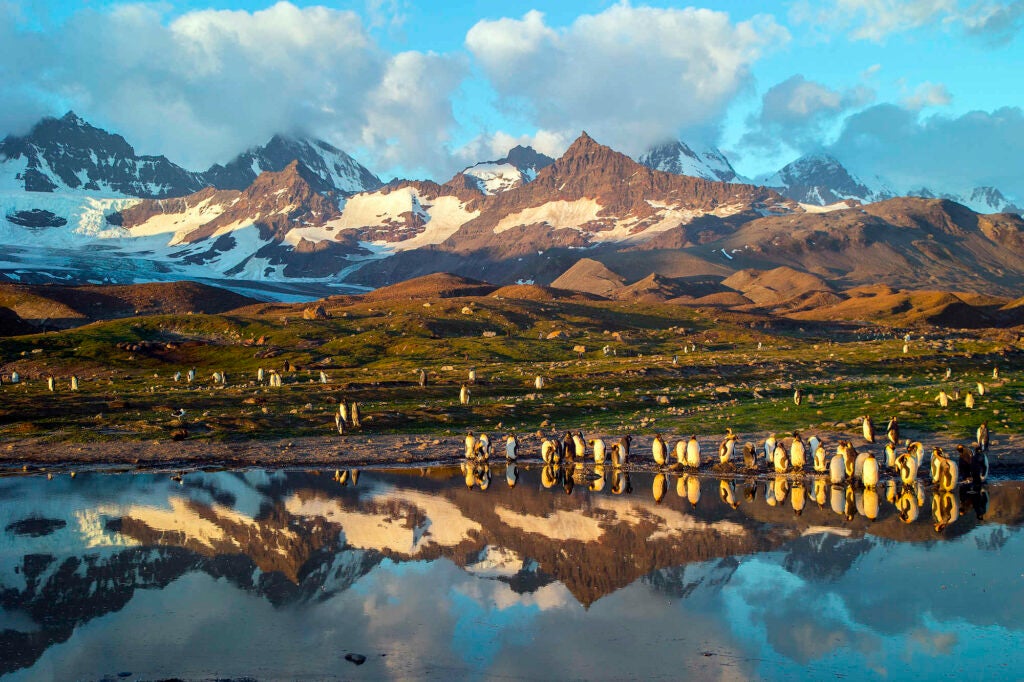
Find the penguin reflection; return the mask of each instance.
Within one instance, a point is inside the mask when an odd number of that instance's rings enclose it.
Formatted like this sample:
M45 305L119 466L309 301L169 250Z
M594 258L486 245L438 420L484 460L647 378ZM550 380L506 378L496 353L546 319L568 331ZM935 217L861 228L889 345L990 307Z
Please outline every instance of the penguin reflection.
M721 500L727 505L733 509L737 509L739 506L739 502L736 493L735 483L733 481L724 479L720 481L720 489L719 491Z
M931 506L935 532L942 532L948 525L956 520L959 516L959 502L957 497L951 490L944 490L933 495Z
M652 486L652 492L653 498L656 504L660 504L666 495L668 485L666 475L662 473L659 473L654 476Z
M510 463L506 468L506 483L510 489L515 487L518 482L519 476L520 475L518 467L515 463Z
M621 469L617 469L612 473L611 492L616 495L626 494L630 494L632 491L629 474Z

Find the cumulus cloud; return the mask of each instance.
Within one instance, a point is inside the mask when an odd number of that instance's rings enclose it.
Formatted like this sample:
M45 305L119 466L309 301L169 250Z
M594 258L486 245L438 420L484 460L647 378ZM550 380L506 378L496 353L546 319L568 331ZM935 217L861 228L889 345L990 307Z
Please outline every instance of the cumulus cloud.
M865 177L878 174L889 179L898 190L905 191L923 186L961 192L977 186L993 186L1018 199L1024 196L1024 110L1018 107L1005 107L991 112L973 111L957 117L940 115L922 116L917 112L892 104L880 104L853 114L846 119L839 137L830 150L853 171Z
M194 169L227 159L248 146L261 143L277 132L320 134L349 151L363 151L377 171L392 165L429 171L446 161L445 145L455 124L450 97L467 70L463 59L411 52L391 56L377 46L356 13L320 7L300 8L286 1L258 11L203 10L185 13L170 21L155 5L116 5L105 11L82 10L44 33L0 21L5 47L0 58L0 73L24 91L54 94L84 117L117 130L144 152L159 153ZM28 116L32 97L14 98Z
M1020 29L1024 15L1024 0L876 0L831 0L824 2L800 1L793 6L791 17L796 21L810 24L823 29L847 31L851 39L881 42L888 35L936 25L958 29L969 35L994 43L1004 43L1013 38Z
M715 129L730 101L751 83L750 66L766 51L787 42L790 34L770 17L761 16L734 24L726 13L700 9L667 9L636 7L622 1L598 14L581 16L565 29L548 26L542 13L533 10L522 17L480 21L467 34L466 45L510 111L525 111L541 129L574 136L584 128L598 139L628 153L638 154L651 144L679 135L680 131Z
M798 74L768 89L762 99L760 111L746 121L750 129L742 139L743 144L774 153L780 151L783 145L802 151L821 146L827 127L834 124L840 116L854 109L865 106L874 100L875 94L873 90L863 85L843 90L835 90Z

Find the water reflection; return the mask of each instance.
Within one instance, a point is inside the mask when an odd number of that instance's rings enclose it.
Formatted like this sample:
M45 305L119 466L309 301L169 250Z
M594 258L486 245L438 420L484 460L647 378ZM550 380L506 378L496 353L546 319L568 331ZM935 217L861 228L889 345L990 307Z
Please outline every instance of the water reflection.
M163 474L0 478L0 673L17 678L93 679L129 671L138 676L347 677L356 669L342 659L349 651L369 656L361 672L375 678L440 674L476 677L665 677L666 671L768 678L844 674L853 666L893 675L1001 674L1021 663L1018 609L1024 595L1018 568L1024 555L1019 529L1024 517L1024 483L1009 482L945 491L891 481L882 491L792 477L710 479L694 475L648 474L562 463L540 467L466 462L459 468L393 471L187 473L178 482ZM957 585L936 600L935 585Z

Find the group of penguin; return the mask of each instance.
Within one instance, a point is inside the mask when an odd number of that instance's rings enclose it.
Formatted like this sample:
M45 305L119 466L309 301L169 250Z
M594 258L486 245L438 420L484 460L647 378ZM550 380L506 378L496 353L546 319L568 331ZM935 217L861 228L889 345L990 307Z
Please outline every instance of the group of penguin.
M820 439L813 435L805 442L800 433L795 431L788 447L772 433L759 447L748 441L742 448L743 468L748 473L761 471L762 467L777 474L797 474L804 471L810 455L813 472L825 475L830 484L858 483L867 488L874 488L887 472L907 486L916 482L925 460L925 447L920 441L905 440L901 447L898 420L893 416L886 427L885 461L881 464L871 451L859 452L850 440L839 441L831 458ZM979 486L986 481L989 471L988 452L990 437L987 422L977 428L977 440L972 446L956 445L957 459L953 458L937 446L932 448L928 472L932 482L939 490L952 490L963 480ZM608 463L617 468L627 465L633 440L629 434L610 444L599 438L586 440L582 432L567 432L561 437L542 437L540 449L541 459L547 466L567 462L585 463L588 447L595 465ZM695 471L705 465L700 443L695 435L678 441L672 449L660 434L655 434L651 447L654 463L659 466L671 466L672 470ZM722 473L736 472L737 436L729 428L718 448L718 462L712 462L712 470ZM487 434L476 435L470 430L465 439L465 456L467 460L486 461L492 456L492 443ZM506 460L516 462L519 456L519 439L514 433L504 438ZM867 443L875 443L875 431L870 415L862 419L863 436Z

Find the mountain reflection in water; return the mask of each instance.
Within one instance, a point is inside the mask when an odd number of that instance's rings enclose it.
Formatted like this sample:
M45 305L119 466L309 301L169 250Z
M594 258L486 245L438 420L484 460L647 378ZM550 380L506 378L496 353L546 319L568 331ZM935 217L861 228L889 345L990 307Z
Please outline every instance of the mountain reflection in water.
M594 678L708 676L779 678L809 674L816 677L861 671L898 678L956 674L1007 677L1022 669L1021 631L1024 483L1011 481L948 493L898 486L868 491L828 486L815 479L723 480L686 476L500 465L404 471L289 472L257 470L186 474L179 484L164 473L0 478L0 674L15 679L94 679L126 672L132 677L399 678L437 674L462 677ZM345 660L347 652L368 656L360 668Z

